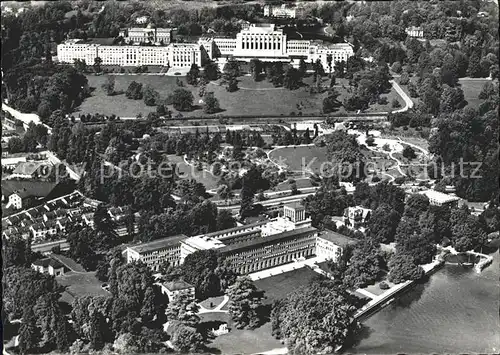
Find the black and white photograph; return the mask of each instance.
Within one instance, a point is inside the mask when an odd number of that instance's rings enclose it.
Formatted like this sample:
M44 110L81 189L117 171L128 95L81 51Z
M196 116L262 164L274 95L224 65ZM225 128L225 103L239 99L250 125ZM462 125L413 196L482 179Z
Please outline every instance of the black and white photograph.
M500 354L500 304L499 17L498 0L60 0L52 1L0 1L1 25L2 355L48 354L95 355L161 354L270 355Z

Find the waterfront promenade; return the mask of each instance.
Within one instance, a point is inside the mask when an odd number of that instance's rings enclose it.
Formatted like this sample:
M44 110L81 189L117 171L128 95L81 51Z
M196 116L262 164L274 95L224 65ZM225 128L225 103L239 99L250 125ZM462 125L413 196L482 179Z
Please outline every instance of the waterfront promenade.
M361 289L355 290L358 292L369 297L373 299L355 313L355 318L359 318L373 310L376 306L377 307L390 299L398 293L402 291L414 283L415 281L408 280L402 283L397 284L378 296ZM443 265L443 260L437 256L434 261L428 264L421 265L426 275L431 273Z

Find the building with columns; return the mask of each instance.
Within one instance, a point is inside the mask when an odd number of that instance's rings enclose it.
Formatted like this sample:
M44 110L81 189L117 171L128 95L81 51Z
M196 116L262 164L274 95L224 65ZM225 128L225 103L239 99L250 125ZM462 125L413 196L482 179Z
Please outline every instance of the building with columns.
M88 65L92 65L96 57L101 57L103 65L138 66L150 65L165 66L176 68L188 68L194 63L201 66L209 60L218 60L218 58L232 58L238 61L249 61L255 58L265 62L286 62L298 67L301 58L310 63L320 60L326 72L333 70L336 62L345 61L354 54L352 47L349 43L332 44L307 40L288 40L287 35L273 24L250 24L244 27L235 37L202 37L195 43L171 43L170 29L141 28L137 30L132 28L121 34L135 43L149 42L158 44L160 40L164 45L141 46L137 45L104 45L76 39L69 40L57 46L57 55L59 62L72 64L75 59L84 60Z

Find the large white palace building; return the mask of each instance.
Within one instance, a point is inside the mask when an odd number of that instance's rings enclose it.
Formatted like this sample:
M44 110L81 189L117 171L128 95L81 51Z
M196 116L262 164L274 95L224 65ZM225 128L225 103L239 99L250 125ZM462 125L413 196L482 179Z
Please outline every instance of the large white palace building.
M277 29L274 24L251 24L240 31L235 38L219 37L201 37L197 43L171 43L167 45L153 45L149 46L129 45L102 45L90 43L79 40L69 40L57 46L58 60L64 63L73 63L75 59L85 60L87 64L92 64L96 57L100 57L103 65L113 65L130 66L153 65L166 66L174 68L190 67L193 62L200 66L208 60L217 60L217 58L233 58L240 61L249 61L254 58L264 61L276 61L287 62L297 65L301 59L311 62L321 61L325 70L333 69L336 62L345 61L354 54L351 45L347 43L335 44L328 44L307 40L288 40L282 29ZM331 57L331 69L327 66ZM157 29L155 33L163 33Z

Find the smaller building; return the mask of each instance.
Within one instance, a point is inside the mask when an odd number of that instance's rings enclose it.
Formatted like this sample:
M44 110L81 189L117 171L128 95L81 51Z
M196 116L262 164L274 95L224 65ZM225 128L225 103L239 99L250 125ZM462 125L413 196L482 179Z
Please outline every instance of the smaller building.
M354 207L349 207L344 210L344 224L349 227L359 228L364 226L369 220L371 216L372 210L370 209L364 208L360 206L356 206Z
M30 179L28 178L34 179L44 177L49 177L52 169L52 164L42 161L28 161L19 163L13 171L11 176Z
M424 37L423 30L421 27L412 26L405 29L406 34L410 37L418 38L422 38Z
M170 263L170 265L177 266L181 264L181 242L189 237L182 234L175 236L160 239L145 243L143 243L133 246L127 248L124 252L127 263L139 260L143 262L147 265L154 271L158 271L161 265L166 261Z
M425 195L429 200L430 205L437 206L443 206L456 207L458 206L458 202L460 199L459 197L439 192L435 190L430 189L425 191L420 192L420 194Z
M277 5L271 5L269 4L264 6L264 17L289 18L295 18L299 17L302 12L300 8L293 6L285 4Z
M316 257L328 259L336 262L341 255L346 246L355 244L357 241L344 235L334 232L330 230L326 230L319 232L316 238L316 249L315 253Z
M57 276L64 275L65 270L64 269L64 265L63 265L58 261L50 257L45 258L37 260L32 263L31 267L35 270L41 273L46 273L50 275Z
M186 293L190 295L194 300L195 296L195 287L192 285L182 280L174 280L176 281L167 282L160 284L161 292L167 296L171 303L176 297L182 293Z

